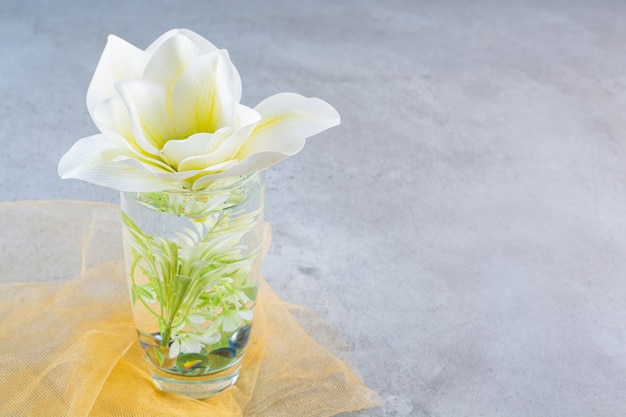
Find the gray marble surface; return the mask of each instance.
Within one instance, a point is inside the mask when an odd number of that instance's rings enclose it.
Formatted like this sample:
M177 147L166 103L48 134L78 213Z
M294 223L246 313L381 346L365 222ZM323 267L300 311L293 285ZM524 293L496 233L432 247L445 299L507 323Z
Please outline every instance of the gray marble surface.
M311 307L341 332L353 352L366 384L381 394L382 407L344 416L626 416L626 1L311 1L149 1L65 2L1 0L0 9L0 183L2 200L73 199L118 202L117 192L72 180L60 181L55 170L60 156L79 138L97 133L84 105L86 89L109 32L143 47L171 27L188 27L228 50L243 79L243 102L252 106L271 94L286 91L318 96L333 104L343 117L342 125L310 140L302 153L272 168L267 175L267 218L273 223L274 243L265 266L265 277L285 300Z

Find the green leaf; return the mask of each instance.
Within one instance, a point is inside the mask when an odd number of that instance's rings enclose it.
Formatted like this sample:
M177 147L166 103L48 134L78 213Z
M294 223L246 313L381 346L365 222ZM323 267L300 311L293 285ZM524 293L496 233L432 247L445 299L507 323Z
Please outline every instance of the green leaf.
M153 284L152 283L148 283L141 286L134 286L133 288L144 301L149 302L155 302L157 299Z
M153 347L153 352L159 364L159 366L163 366L165 359L163 354L161 351L162 348L160 347Z
M131 288L131 292L132 304L135 305L139 296L137 291L137 287L134 285L132 285Z

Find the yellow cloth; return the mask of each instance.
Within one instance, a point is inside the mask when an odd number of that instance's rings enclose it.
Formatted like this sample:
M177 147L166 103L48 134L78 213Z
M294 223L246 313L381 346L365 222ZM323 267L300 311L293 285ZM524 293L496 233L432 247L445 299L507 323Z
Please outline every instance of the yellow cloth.
M217 397L200 401L158 391L154 388L136 338L121 257L121 228L118 207L113 205L63 201L0 203L0 416L273 416L329 416L342 412L378 406L378 397L355 376L355 369L338 358L347 351L332 328L306 309L286 304L262 281L251 340L237 384ZM324 347L303 330L302 326L316 329L312 332L324 340Z

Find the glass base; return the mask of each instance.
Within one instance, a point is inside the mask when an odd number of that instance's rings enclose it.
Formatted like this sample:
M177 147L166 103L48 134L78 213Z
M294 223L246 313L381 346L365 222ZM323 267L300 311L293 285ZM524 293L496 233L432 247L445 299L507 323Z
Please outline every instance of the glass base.
M241 364L238 364L222 372L215 374L197 377L185 376L180 376L162 371L155 368L151 370L153 381L160 390L196 399L205 399L216 395L235 384L239 375Z

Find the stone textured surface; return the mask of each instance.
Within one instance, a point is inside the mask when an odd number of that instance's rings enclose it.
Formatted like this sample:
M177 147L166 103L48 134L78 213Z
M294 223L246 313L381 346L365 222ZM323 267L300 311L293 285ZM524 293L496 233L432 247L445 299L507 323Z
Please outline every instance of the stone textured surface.
M253 2L157 1L59 2L3 0L0 4L0 182L2 200L70 199L118 202L117 192L70 180L61 182L56 173L57 161L76 139L97 132L83 104L87 86L109 32L142 47L171 27L189 27L229 51L244 80L244 104L253 105L270 94L287 91L319 96L336 106L343 118L343 125L310 140L303 152L268 171L267 218L273 223L274 243L264 269L269 282L286 301L311 307L341 331L353 352L365 382L382 396L383 407L354 414L360 416L622 416L626 414L626 154L626 3L621 1L378 1L371 0L298 2L279 0Z

